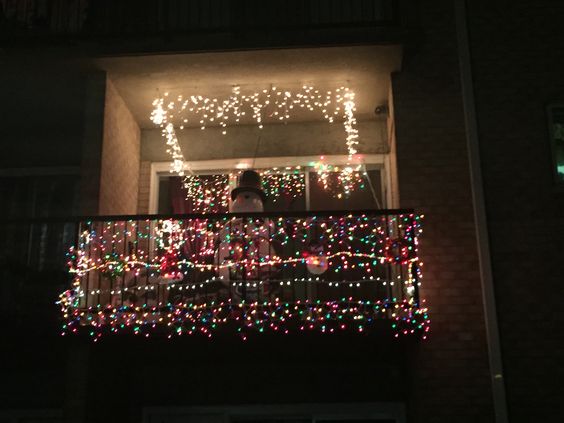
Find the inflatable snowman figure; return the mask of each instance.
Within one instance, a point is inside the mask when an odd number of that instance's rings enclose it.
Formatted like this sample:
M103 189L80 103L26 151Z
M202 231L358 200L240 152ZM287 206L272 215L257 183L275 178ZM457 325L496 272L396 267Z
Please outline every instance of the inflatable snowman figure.
M266 200L266 195L262 189L260 176L256 171L250 170L246 170L241 175L238 182L238 186L232 190L231 194L232 202L230 208L230 213L264 212L264 203Z
M260 294L265 293L266 287L264 281L268 276L269 271L273 270L273 265L268 263L275 259L274 250L271 246L269 236L269 226L271 222L267 219L262 219L251 217L237 217L230 220L220 232L220 242L216 260L219 266L218 272L224 283L229 285L233 296L247 301L257 300ZM260 176L256 171L246 170L241 175L238 181L238 186L231 191L232 202L230 208L230 213L251 213L264 211L264 203L266 199L266 195L262 189Z

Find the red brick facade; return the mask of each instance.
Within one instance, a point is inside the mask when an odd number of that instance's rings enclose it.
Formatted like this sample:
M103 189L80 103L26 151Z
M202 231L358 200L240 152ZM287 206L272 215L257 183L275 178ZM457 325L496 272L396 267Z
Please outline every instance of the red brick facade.
M420 9L421 42L415 51L405 57L402 71L393 77L393 95L397 144L397 161L401 206L414 208L425 215L421 252L424 268L423 288L421 292L431 310L432 332L428 341L420 343L412 358L412 384L410 403L410 422L493 422L493 402L491 393L472 202L460 81L453 2L442 1L427 3Z
M564 260L564 192L557 190L553 182L551 154L547 122L546 105L552 102L564 102L564 3L560 1L515 1L505 6L482 0L468 2L468 21L484 185L488 215L493 271L497 302L509 413L512 422L561 422L564 418L562 381L564 377L564 339L562 327L564 319L561 303L564 277L562 267Z

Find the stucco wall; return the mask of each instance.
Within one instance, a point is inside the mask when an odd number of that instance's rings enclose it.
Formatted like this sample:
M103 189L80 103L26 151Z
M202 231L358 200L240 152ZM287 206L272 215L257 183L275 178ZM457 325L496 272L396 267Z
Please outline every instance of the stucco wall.
M137 214L138 187L140 160L140 130L123 100L110 80L108 78L106 85L101 171L100 182L100 190L99 213L103 215L120 214Z

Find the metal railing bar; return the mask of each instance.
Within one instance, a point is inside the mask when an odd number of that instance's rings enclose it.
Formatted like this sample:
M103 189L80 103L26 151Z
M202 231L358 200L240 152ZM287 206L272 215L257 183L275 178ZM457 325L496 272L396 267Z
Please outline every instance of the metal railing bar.
M226 218L268 218L289 217L293 218L310 217L321 217L353 215L380 216L399 215L410 214L414 213L414 209L406 208L404 209L372 209L350 210L331 210L309 211L290 211L268 212L240 213L219 213L197 214L193 213L187 214L155 214L133 215L109 215L87 216L48 217L42 218L11 218L0 220L0 225L17 224L30 224L72 222L107 222L120 221L149 220L162 220L166 219L187 220L203 219L208 220L220 220Z

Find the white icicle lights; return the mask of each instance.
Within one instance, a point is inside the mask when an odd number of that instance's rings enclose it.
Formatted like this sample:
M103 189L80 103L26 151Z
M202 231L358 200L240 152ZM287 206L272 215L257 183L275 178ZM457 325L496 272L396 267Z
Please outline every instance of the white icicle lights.
M185 160L175 131L182 130L185 126L198 127L204 131L208 126L220 126L223 135L227 135L227 130L230 125L238 125L243 121L248 122L250 117L261 130L265 123L288 121L296 111L302 110L320 114L330 124L338 120L342 122L344 130L344 138L349 164L357 152L359 138L356 119L354 113L356 112L355 93L347 87L342 86L334 90L319 90L309 85L303 85L299 90L294 92L272 86L268 89L246 94L242 93L240 85L232 87L231 93L227 98L208 97L197 95L184 96L180 95L173 97L167 92L153 101L152 106L151 119L154 124L160 127L167 146L167 152L172 159L170 171L184 178L185 187L192 182L184 174ZM357 166L344 166L340 180L349 181L353 171L358 173L361 169ZM345 191L347 195L353 183L345 183Z
M178 95L175 100L167 93L153 101L152 122L164 129L167 124L173 124L175 129L184 129L184 125L198 126L203 130L210 126L220 126L225 136L228 126L239 124L242 118L250 115L260 130L266 121L273 122L285 121L291 118L293 112L300 109L304 109L314 112L319 112L329 123L333 123L336 119L342 118L348 155L352 157L357 152L358 136L354 114L356 110L355 99L355 93L347 87L340 87L333 91L321 91L311 86L303 85L299 91L293 92L273 87L249 94L242 94L240 86L234 86L230 95L225 99L192 95L188 97Z

